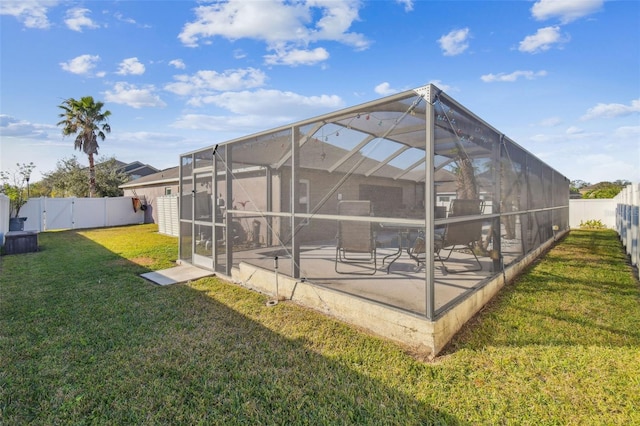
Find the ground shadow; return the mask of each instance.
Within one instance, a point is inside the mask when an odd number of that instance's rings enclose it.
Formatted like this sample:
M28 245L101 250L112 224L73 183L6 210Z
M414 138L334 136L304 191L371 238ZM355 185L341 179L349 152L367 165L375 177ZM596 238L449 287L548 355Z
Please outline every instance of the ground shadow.
M0 333L5 337L0 352L3 381L0 403L0 417L9 423L59 424L64 423L163 424L464 424L453 416L368 376L336 358L322 355L304 335L288 339L200 291L184 285L158 287L138 276L152 269L154 254L141 250L134 263L74 230L41 235L42 251L4 259L0 284L2 293ZM243 292L253 309L274 309L255 302L260 295Z

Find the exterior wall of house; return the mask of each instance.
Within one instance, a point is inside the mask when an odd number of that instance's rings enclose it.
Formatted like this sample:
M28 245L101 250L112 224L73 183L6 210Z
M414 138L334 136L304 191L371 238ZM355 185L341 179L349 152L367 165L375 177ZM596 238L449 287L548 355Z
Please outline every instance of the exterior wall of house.
M235 178L232 183L231 204L223 207L235 211L232 221L242 228L241 239L248 240L255 244L265 244L269 241L291 242L291 224L289 218L273 217L268 224L263 212L282 213L291 213L291 170L285 167L273 174L271 187L272 205L269 209L267 205L268 184L265 170L233 173ZM423 184L404 181L354 175L327 197L327 193L338 184L344 175L338 173L332 174L325 171L312 169L301 169L299 178L308 188L308 193L301 194L301 212L320 215L325 214L333 215L337 213L339 200L357 200L362 199L361 193L363 186L384 192L384 188L389 188L397 194L398 202L384 205L385 201L382 197L379 204L373 203L373 215L380 217L411 217L420 218L424 210L422 197L424 193ZM302 242L317 241L333 239L337 230L335 222L309 220L298 232ZM218 197L226 198L226 181L222 180L218 182L215 194L211 194L213 204ZM143 192L137 191L138 195L142 197ZM259 235L253 233L259 229Z
M307 201L310 213L335 215L338 211L338 203L342 200L360 200L362 186L392 188L401 193L401 202L390 212L388 206L377 206L374 200L372 210L373 216L386 217L421 217L423 211L422 196L424 192L423 185L405 181L392 181L388 179L355 175L346 181L327 197L328 192L337 185L342 178L343 174L332 174L322 170L304 169L300 171L300 180L308 181L309 189L309 197ZM329 227L326 221L317 221L311 220L301 234L302 242L324 240L335 237L337 230L337 225L334 221ZM280 203L280 211L290 212L291 174L289 168L282 171L282 195ZM287 221L283 223L281 233L286 235L291 224ZM319 203L325 200L320 207Z
M156 204L156 198L161 196L168 195L167 192L174 194L178 194L178 181L169 183L155 184L147 185L135 188L124 188L124 196L139 197L147 206L145 213L144 223L158 223L158 216L155 208Z

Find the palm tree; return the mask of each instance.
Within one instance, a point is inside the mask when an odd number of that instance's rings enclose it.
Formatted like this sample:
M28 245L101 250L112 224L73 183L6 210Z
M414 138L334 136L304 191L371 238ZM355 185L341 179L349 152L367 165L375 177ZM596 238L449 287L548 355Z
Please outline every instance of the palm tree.
M74 146L75 149L83 151L88 156L89 162L89 189L90 197L95 197L96 193L94 154L98 154L98 136L103 142L106 136L105 133L110 133L111 129L106 119L112 114L109 110L103 111L104 102L95 102L92 96L85 96L78 100L71 98L65 100L59 106L64 112L59 114L59 117L64 118L56 124L64 126L62 132L64 136L76 135Z

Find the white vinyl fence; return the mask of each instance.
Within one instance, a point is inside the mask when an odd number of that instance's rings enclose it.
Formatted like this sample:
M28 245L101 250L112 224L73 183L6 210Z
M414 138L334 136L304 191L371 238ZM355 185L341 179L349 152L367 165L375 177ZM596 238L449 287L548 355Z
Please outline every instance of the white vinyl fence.
M585 223L591 220L599 221L609 229L615 229L616 225L616 208L617 202L613 199L571 199L569 203L569 222L570 228L579 228L581 223Z
M640 183L634 183L624 188L614 199L617 204L616 213L616 229L625 248L627 253L630 257L631 263L637 267L640 267L640 251L639 247L640 231Z
M179 224L178 195L168 195L166 196L161 196L156 198L156 204L158 223L158 229L159 233L177 237L179 236Z
M32 198L21 208L20 217L28 217L24 225L25 230L43 231L59 229L74 229L118 226L144 223L144 211L138 209L134 211L133 197L78 198L42 198Z
M0 194L0 246L4 245L4 236L9 230L10 205L10 201L8 197L4 194Z

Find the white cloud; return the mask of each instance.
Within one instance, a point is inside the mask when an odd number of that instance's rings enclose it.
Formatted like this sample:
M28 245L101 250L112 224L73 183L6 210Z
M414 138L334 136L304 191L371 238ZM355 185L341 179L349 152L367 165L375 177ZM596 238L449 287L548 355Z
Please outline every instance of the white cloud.
M614 181L620 179L625 179L635 181L640 177L639 168L627 159L618 157L614 154L602 153L591 153L587 154L581 153L579 149L572 159L574 172L570 178L573 179L582 177L588 175L588 181L594 183L606 181Z
M311 15L313 15L312 7L319 8L322 16L317 22L315 27L309 31L309 41L337 41L354 47L361 50L369 47L370 43L362 34L347 32L353 22L359 19L358 13L362 3L356 0L326 1L325 2L317 1L310 1L306 3L310 6Z
M255 91L228 92L201 98L201 103L214 106L230 112L230 114L211 115L199 114L187 114L180 117L172 126L179 128L202 130L232 132L238 135L293 122L306 117L313 116L344 107L344 102L339 96L333 95L305 96L296 93L273 90L259 90Z
M392 95L390 94L398 93L398 90L391 88L390 84L388 82L384 82L382 83L377 85L374 89L375 93L376 93L383 96Z
M598 11L602 6L605 0L581 0L577 1L561 0L539 0L532 6L531 11L534 18L538 20L546 20L554 17L558 17L563 25L565 24Z
M144 131L137 131L135 132L118 132L117 135L112 135L112 142L117 136L117 140L127 144L129 146L139 145L143 147L148 147L149 141L154 141L155 145L153 150L157 149L171 147L178 147L185 142L185 137L173 134Z
M28 122L24 120L19 120L11 116L4 114L0 114L0 133L4 137L10 138L15 137L35 139L42 139L48 137L48 131L50 126L39 125Z
M231 0L226 2L199 6L194 9L196 17L194 21L185 24L178 37L183 44L194 47L201 43L205 43L218 36L233 40L248 38L265 41L268 49L277 53L266 58L270 60L276 60L276 63L297 64L298 62L281 61L278 59L294 57L282 52L299 50L306 51L310 43L325 41L334 41L348 45L360 50L368 48L371 42L361 34L348 31L352 24L359 18L358 13L362 3L356 0L310 1L287 2L276 0L264 0L259 2L238 0ZM313 55L317 59L320 52L315 49Z
M82 32L83 27L91 29L100 28L91 18L85 15L92 13L89 9L81 8L71 8L66 13L66 18L64 21L68 28L74 31Z
M640 139L640 126L623 126L617 129L616 129L614 133L614 137L617 138L632 140L633 137L636 141ZM640 146L637 148L640 149Z
M258 124L265 119L263 117L247 115L237 116L215 115L193 114L187 114L178 118L172 125L172 127L183 129L196 130L202 130L220 132L238 132L238 134L247 133L263 128ZM278 120L274 117L269 117L272 122L283 123L287 120Z
M164 107L166 105L155 92L156 90L153 85L149 85L140 87L124 82L119 82L114 85L112 92L108 90L104 92L105 96L105 101L120 104L124 104L137 109L144 107Z
M264 83L267 77L262 71L252 68L240 69L227 70L221 73L210 70L203 70L199 71L193 75L180 75L174 76L175 82L164 85L164 89L176 94L186 96L201 96L210 94L216 92L261 87Z
M144 74L145 70L145 66L140 62L137 57L133 57L124 60L119 64L119 68L116 74L123 75L139 75Z
M69 61L60 63L63 70L70 72L74 74L85 75L89 75L92 70L96 67L97 63L101 58L97 55L93 55L85 54L72 59Z
M200 102L204 104L212 104L237 114L259 115L264 114L285 117L290 121L296 118L301 118L316 115L331 110L339 109L344 105L342 99L336 95L303 96L293 92L274 90L259 90L255 91L226 92L201 98Z
M575 126L571 126L567 128L565 132L567 135L571 135L574 136L584 134L584 130L579 128Z
M470 36L470 30L467 28L463 28L465 29L454 30L443 36L438 39L440 46L443 51L445 56L454 56L462 53L469 47L468 40Z
M185 114L177 119L171 126L175 128L204 131L225 132L228 139L230 139L251 133L264 130L260 123L265 124L269 127L275 127L293 122L292 116L279 116L271 115L267 116L261 115L251 115L247 114L239 115L215 115L193 114Z
M520 71L515 71L509 74L502 73L496 74L489 74L481 76L481 80L488 83L493 82L515 82L520 78L524 78L528 80L532 80L537 78L546 76L547 72L543 70L535 72L533 71L526 71L518 70Z
M602 133L598 132L587 132L582 129L575 126L569 126L563 133L537 134L529 137L529 140L539 143L559 143L591 139L597 139L602 137Z
M560 125L562 122L561 118L557 117L550 117L541 121L538 125L544 127L554 127Z
M144 24L138 23L135 19L128 17L126 17L123 13L119 12L115 12L113 15L115 18L117 20L124 23L134 25L139 28L145 28L143 29L151 28L152 26L148 24Z
M0 2L0 15L6 15L13 16L27 28L46 29L50 27L50 23L47 16L48 8L57 5L58 1L51 1L47 0L35 1L13 0L4 0Z
M520 42L518 50L522 52L532 53L536 53L548 50L555 44L560 44L568 42L570 38L568 35L562 36L560 32L560 27L556 26L540 28L534 35L527 36Z
M169 65L171 65L175 67L177 69L185 69L186 67L185 63L180 59L174 59L169 62Z
M581 118L582 121L600 118L611 118L620 116L624 116L640 112L640 98L632 101L629 105L615 103L609 104L598 103L595 107L590 108Z
M404 5L405 12L409 12L413 10L413 0L396 0L396 2L402 5Z
M114 16L118 21L130 24L136 24L136 22L134 19L125 17L121 12L118 12L114 13Z
M319 47L312 50L300 49L282 50L278 49L276 53L272 55L265 55L265 63L272 65L288 65L292 66L303 65L312 65L326 60L329 58L329 54L326 49Z

